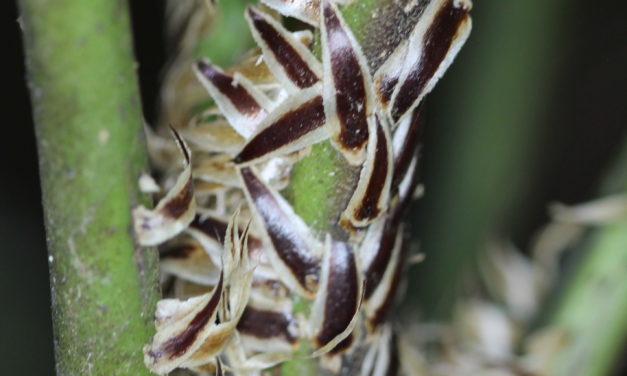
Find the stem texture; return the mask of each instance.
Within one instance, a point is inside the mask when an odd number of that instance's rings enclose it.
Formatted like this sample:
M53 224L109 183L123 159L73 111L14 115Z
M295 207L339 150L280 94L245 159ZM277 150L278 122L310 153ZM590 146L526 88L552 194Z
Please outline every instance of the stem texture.
M50 266L57 375L140 375L149 374L143 363L141 348L153 334L152 318L158 294L158 274L157 253L152 249L142 250L135 241L132 229L131 208L147 200L138 191L138 177L147 165L138 88L136 77L127 5L125 1L99 0L82 1L62 0L20 0L21 24L24 33L31 98L35 120Z

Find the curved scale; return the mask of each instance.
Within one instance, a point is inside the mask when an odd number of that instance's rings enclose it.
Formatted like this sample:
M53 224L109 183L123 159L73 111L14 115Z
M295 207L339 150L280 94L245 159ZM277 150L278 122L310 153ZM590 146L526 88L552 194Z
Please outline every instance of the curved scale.
M369 134L368 120L375 111L371 79L367 63L359 45L345 23L341 14L334 3L328 0L323 0L321 5L323 14L320 25L321 35L323 70L323 93L325 112L332 143L343 155L350 164L359 165L364 162Z
M427 8L415 27L409 42L409 47L401 74L391 99L390 115L395 123L416 107L427 93L431 91L439 79L448 68L468 37L471 27L469 13L472 6L469 0L433 0Z
M361 305L363 293L363 282L357 266L356 258L349 244L345 242L331 240L330 236L327 236L319 290L311 310L310 325L310 335L318 349L314 354L319 355L329 352L333 352L337 347L339 352L349 347L352 341L347 339L353 330L357 322L359 309Z
M319 246L306 225L294 212L287 202L277 193L261 180L251 167L240 168L240 176L243 182L245 193L254 216L263 230L267 246L267 254L278 275L285 284L299 294L307 298L313 298L318 288L319 275L320 271Z
M322 74L320 62L315 58L308 48L289 32L278 22L271 17L250 5L245 12L252 33L257 43L261 47L266 64L282 85L292 92L312 86L320 81Z
M136 207L132 213L135 233L141 246L151 246L159 244L173 237L183 231L193 219L196 209L191 164L191 152L186 144L174 128L170 128L184 159L185 167L177 179L175 184L166 195L158 203L155 208L151 210L141 206Z

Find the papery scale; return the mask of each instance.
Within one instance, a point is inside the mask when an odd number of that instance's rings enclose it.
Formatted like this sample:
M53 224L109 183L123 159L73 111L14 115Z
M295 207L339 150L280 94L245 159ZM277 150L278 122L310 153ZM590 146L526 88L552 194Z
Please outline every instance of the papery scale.
M403 48L411 49L424 40L417 37L427 21L419 22L412 36L390 58L403 64L400 69L392 70L385 63L372 79L368 62L334 2L306 0L293 2L288 13L322 28L322 63L315 60L297 34L291 34L269 16L256 8L248 8L247 15L254 37L262 48L264 63L259 67L275 74L275 81L258 81L258 77L224 71L204 59L195 64L196 74L221 111L211 110L208 119L196 118L179 131L192 147L194 158L183 173L190 179L196 179L195 190L199 216L174 218L176 230L167 230L149 244L161 243L187 228L192 237L182 242L192 251L179 253L179 262L169 261L164 270L176 277L211 286L217 278L201 278L185 270L185 262L190 255L216 273L220 270L228 286L238 286L219 293L218 318L230 324L206 322L206 333L217 333L177 355L181 360L161 358L152 344L145 350L148 365L154 372L163 373L176 367L225 369L236 374L260 371L288 359L298 340L310 340L313 348L311 355L326 358L322 363L337 371L343 354L362 346L375 350L372 372L382 374L393 369L396 357L387 351L394 338L380 313L394 298L405 254L402 250L402 230L365 239L394 238L391 253L364 303L364 286L368 287L370 264L380 250L370 246L372 254L364 259L361 254L364 236L372 227L392 232L388 222L398 225L402 214L411 199L415 183L417 136L402 145L395 140L396 121L405 116L393 105L406 78L417 75L415 58L409 59ZM362 170L351 199L342 210L347 233L344 238L334 239L328 234L314 234L294 212L279 192L289 181L291 167L311 145L329 139L350 164ZM439 62L443 68L427 71L425 91L430 90L465 40L468 31L464 28L449 44ZM234 144L228 149L218 149L207 143L196 141L196 137L215 128L226 134L225 122L232 127ZM471 9L468 1L431 1L430 10L451 7L465 14L457 27L469 27L467 12ZM312 301L311 317L294 316L290 313L294 293ZM199 230L200 220L208 215L229 224L228 230L210 234ZM377 77L397 75L397 84L387 88L392 94L382 100L376 91ZM275 322L274 331L257 331L249 318L261 314ZM157 337L167 342L167 326L157 324ZM285 10L286 1L266 1L269 6ZM276 51L289 51L296 57L288 60L275 55ZM411 111L418 105L425 93L419 93L407 109ZM169 301L170 310L190 303L184 301ZM247 266L249 254L258 265L255 273ZM411 135L417 127L413 123L399 128ZM217 348L207 345L218 337L217 328L223 328ZM156 208L170 204L173 194L167 194ZM334 302L341 297L351 304L340 307ZM345 290L338 294L336 283L343 284ZM248 239L261 239L254 248ZM244 317L239 331L235 328L240 317ZM297 112L311 102L311 110ZM239 274L246 282L229 278ZM194 131L201 123L206 131ZM252 222L240 223L242 218L251 218ZM365 324L367 332L356 330ZM185 142L179 139L179 144L185 150ZM300 68L304 74L292 74ZM185 325L180 320L171 325Z

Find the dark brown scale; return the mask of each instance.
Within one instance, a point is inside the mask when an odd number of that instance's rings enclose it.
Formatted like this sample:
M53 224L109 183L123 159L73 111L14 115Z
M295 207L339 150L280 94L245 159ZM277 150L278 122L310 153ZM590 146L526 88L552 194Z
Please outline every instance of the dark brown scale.
M338 17L328 1L324 3L324 20L327 31L327 42L329 50L333 80L336 91L336 110L341 129L339 139L342 145L350 150L358 150L364 147L368 139L368 132L366 98L366 89L363 74L358 63L358 59L347 34L342 26Z
M280 65L281 65L292 82L300 88L306 88L311 86L318 82L319 78L309 67L299 54L288 41L283 38L279 32L258 13L253 8L248 8L248 13L255 27L261 36L266 42Z
M191 203L194 198L194 194L193 185L191 176L186 183L182 191L180 192L169 201L167 203L162 209L163 214L169 217L174 218L178 218L184 214L188 209Z
M223 241L228 227L228 223L216 219L211 217L203 217L197 214L194 219L190 224L190 227L200 231L206 235L219 241Z
M399 226L412 200L413 191L418 179L418 169L417 167L411 172L410 181L410 188L407 195L399 198L391 207L385 224L376 255L371 263L365 273L365 278L366 282L365 286L364 297L366 300L370 298L378 286L381 281L390 261L393 249L396 245L396 237ZM403 179L408 172L404 171Z
M399 284L401 280L402 271L404 263L403 261L405 256L403 251L401 251L396 264L393 271L393 277L388 290L385 298L382 305L376 310L374 316L370 318L369 323L370 328L376 328L385 321L390 310L392 308Z
M395 223L387 218L376 255L365 272L365 284L364 299L368 300L372 295L380 283L387 268L390 261L393 250L396 244L396 237L398 229L398 223Z
M411 172L405 172L408 173L412 173L409 177L409 189L405 196L400 196L399 194L398 201L391 207L389 214L389 220L395 223L399 223L407 211L413 199L413 195L414 189L418 182L419 174L419 170L417 165ZM416 154L413 158L417 158Z
M384 190L389 168L388 161L388 142L383 129L377 117L377 142L374 161L374 166L371 174L368 178L368 183L363 200L360 205L356 207L354 217L359 220L368 220L376 218L380 213L379 202Z
M223 284L223 274L221 273L220 278L211 298L209 301L201 311L197 313L183 332L165 342L161 349L156 352L151 351L149 355L154 358L160 357L164 354L169 354L170 359L180 356L190 347L197 337L200 330L206 325L218 306L222 292Z
M379 96L382 102L387 105L390 100L394 90L398 82L398 76L394 77L382 77L379 83L378 88Z
M184 214L187 210L194 197L194 193L192 179L190 177L182 190L165 205L162 210L163 214L172 218L178 218ZM169 126L179 147L183 154L187 166L190 162L190 156L188 150L187 150L183 141L178 132L171 126Z
M291 326L295 325L295 320L293 316L284 313L267 310L262 310L247 306L238 323L237 328L241 333L261 339L281 338L288 342L293 344L297 342L298 337L294 335L290 329Z
M468 14L468 10L462 7L456 8L453 0L449 0L437 13L432 24L426 33L423 40L423 49L421 57L399 89L391 114L396 122L407 111L420 95L423 91L427 83L431 79L446 56L458 31L460 26L466 19Z
M192 222L190 223L190 227L199 231L221 243L224 241L227 228L228 228L228 223L211 217L203 217L197 214ZM248 248L251 250L261 248L261 240L253 236L249 235L248 238ZM244 231L240 228L240 233Z
M410 172L404 171L403 179L407 173L411 173L410 180L410 188L408 193L404 196L397 199L390 208L376 255L371 263L365 273L365 278L366 282L365 286L364 297L366 300L370 298L378 286L381 281L390 261L392 252L396 244L396 237L399 225L409 207L413 197L413 192L418 180L418 169L417 167Z
M159 253L162 259L170 258L168 259L183 259L188 257L197 247L193 245L189 244L180 245L173 247L169 248Z
M237 156L232 160L236 163L244 163L259 158L293 142L314 131L321 127L325 124L325 117L322 97L318 96L304 103L297 108L285 114L261 131L248 142Z
M316 338L320 347L324 346L348 327L359 306L359 282L355 260L352 251L347 243L334 241L332 245L329 268L328 290L325 304L323 324L321 329Z
M421 137L424 121L423 111L424 103L423 101L413 112L411 116L411 123L402 145L395 158L393 176L391 187L391 191L395 191L405 175L408 168L409 167L414 156L417 152L418 144Z
M309 246L305 240L298 236L297 232L293 226L290 219L282 210L264 183L260 181L250 168L242 168L240 172L246 187L259 214L263 221L263 225L268 234L273 245L279 257L291 271L294 276L306 290L310 290L308 280L312 277L317 280L320 268L319 261L310 255Z
M330 350L328 354L332 356L335 355L340 354L346 351L351 347L354 342L354 336L351 332L351 334L341 341L331 350Z
M256 116L260 113L265 113L265 111L242 85L237 84L233 84L234 80L232 77L225 74L216 69L213 65L201 60L197 64L198 69L206 79L213 83L218 89L224 95L230 100L239 112L248 116Z

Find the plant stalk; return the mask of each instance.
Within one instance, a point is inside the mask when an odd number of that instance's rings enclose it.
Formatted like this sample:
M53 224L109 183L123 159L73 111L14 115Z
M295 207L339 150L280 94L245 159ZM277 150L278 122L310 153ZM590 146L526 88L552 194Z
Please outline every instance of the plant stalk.
M560 330L566 334L565 346L560 352L552 365L552 376L602 376L610 374L617 363L627 344L627 265L627 217L623 217L593 231L586 243L583 256L562 291L556 308L547 325ZM627 193L627 142L625 142L622 153L610 174L603 188L605 194Z
M136 243L132 228L131 209L150 200L137 189L140 172L147 170L147 160L139 95L127 3L123 1L99 0L84 1L62 0L20 0L21 22L27 56L28 79L35 121L47 238L52 298L57 375L149 375L143 363L142 347L154 333L152 320L158 293L158 259L155 249L143 249Z

